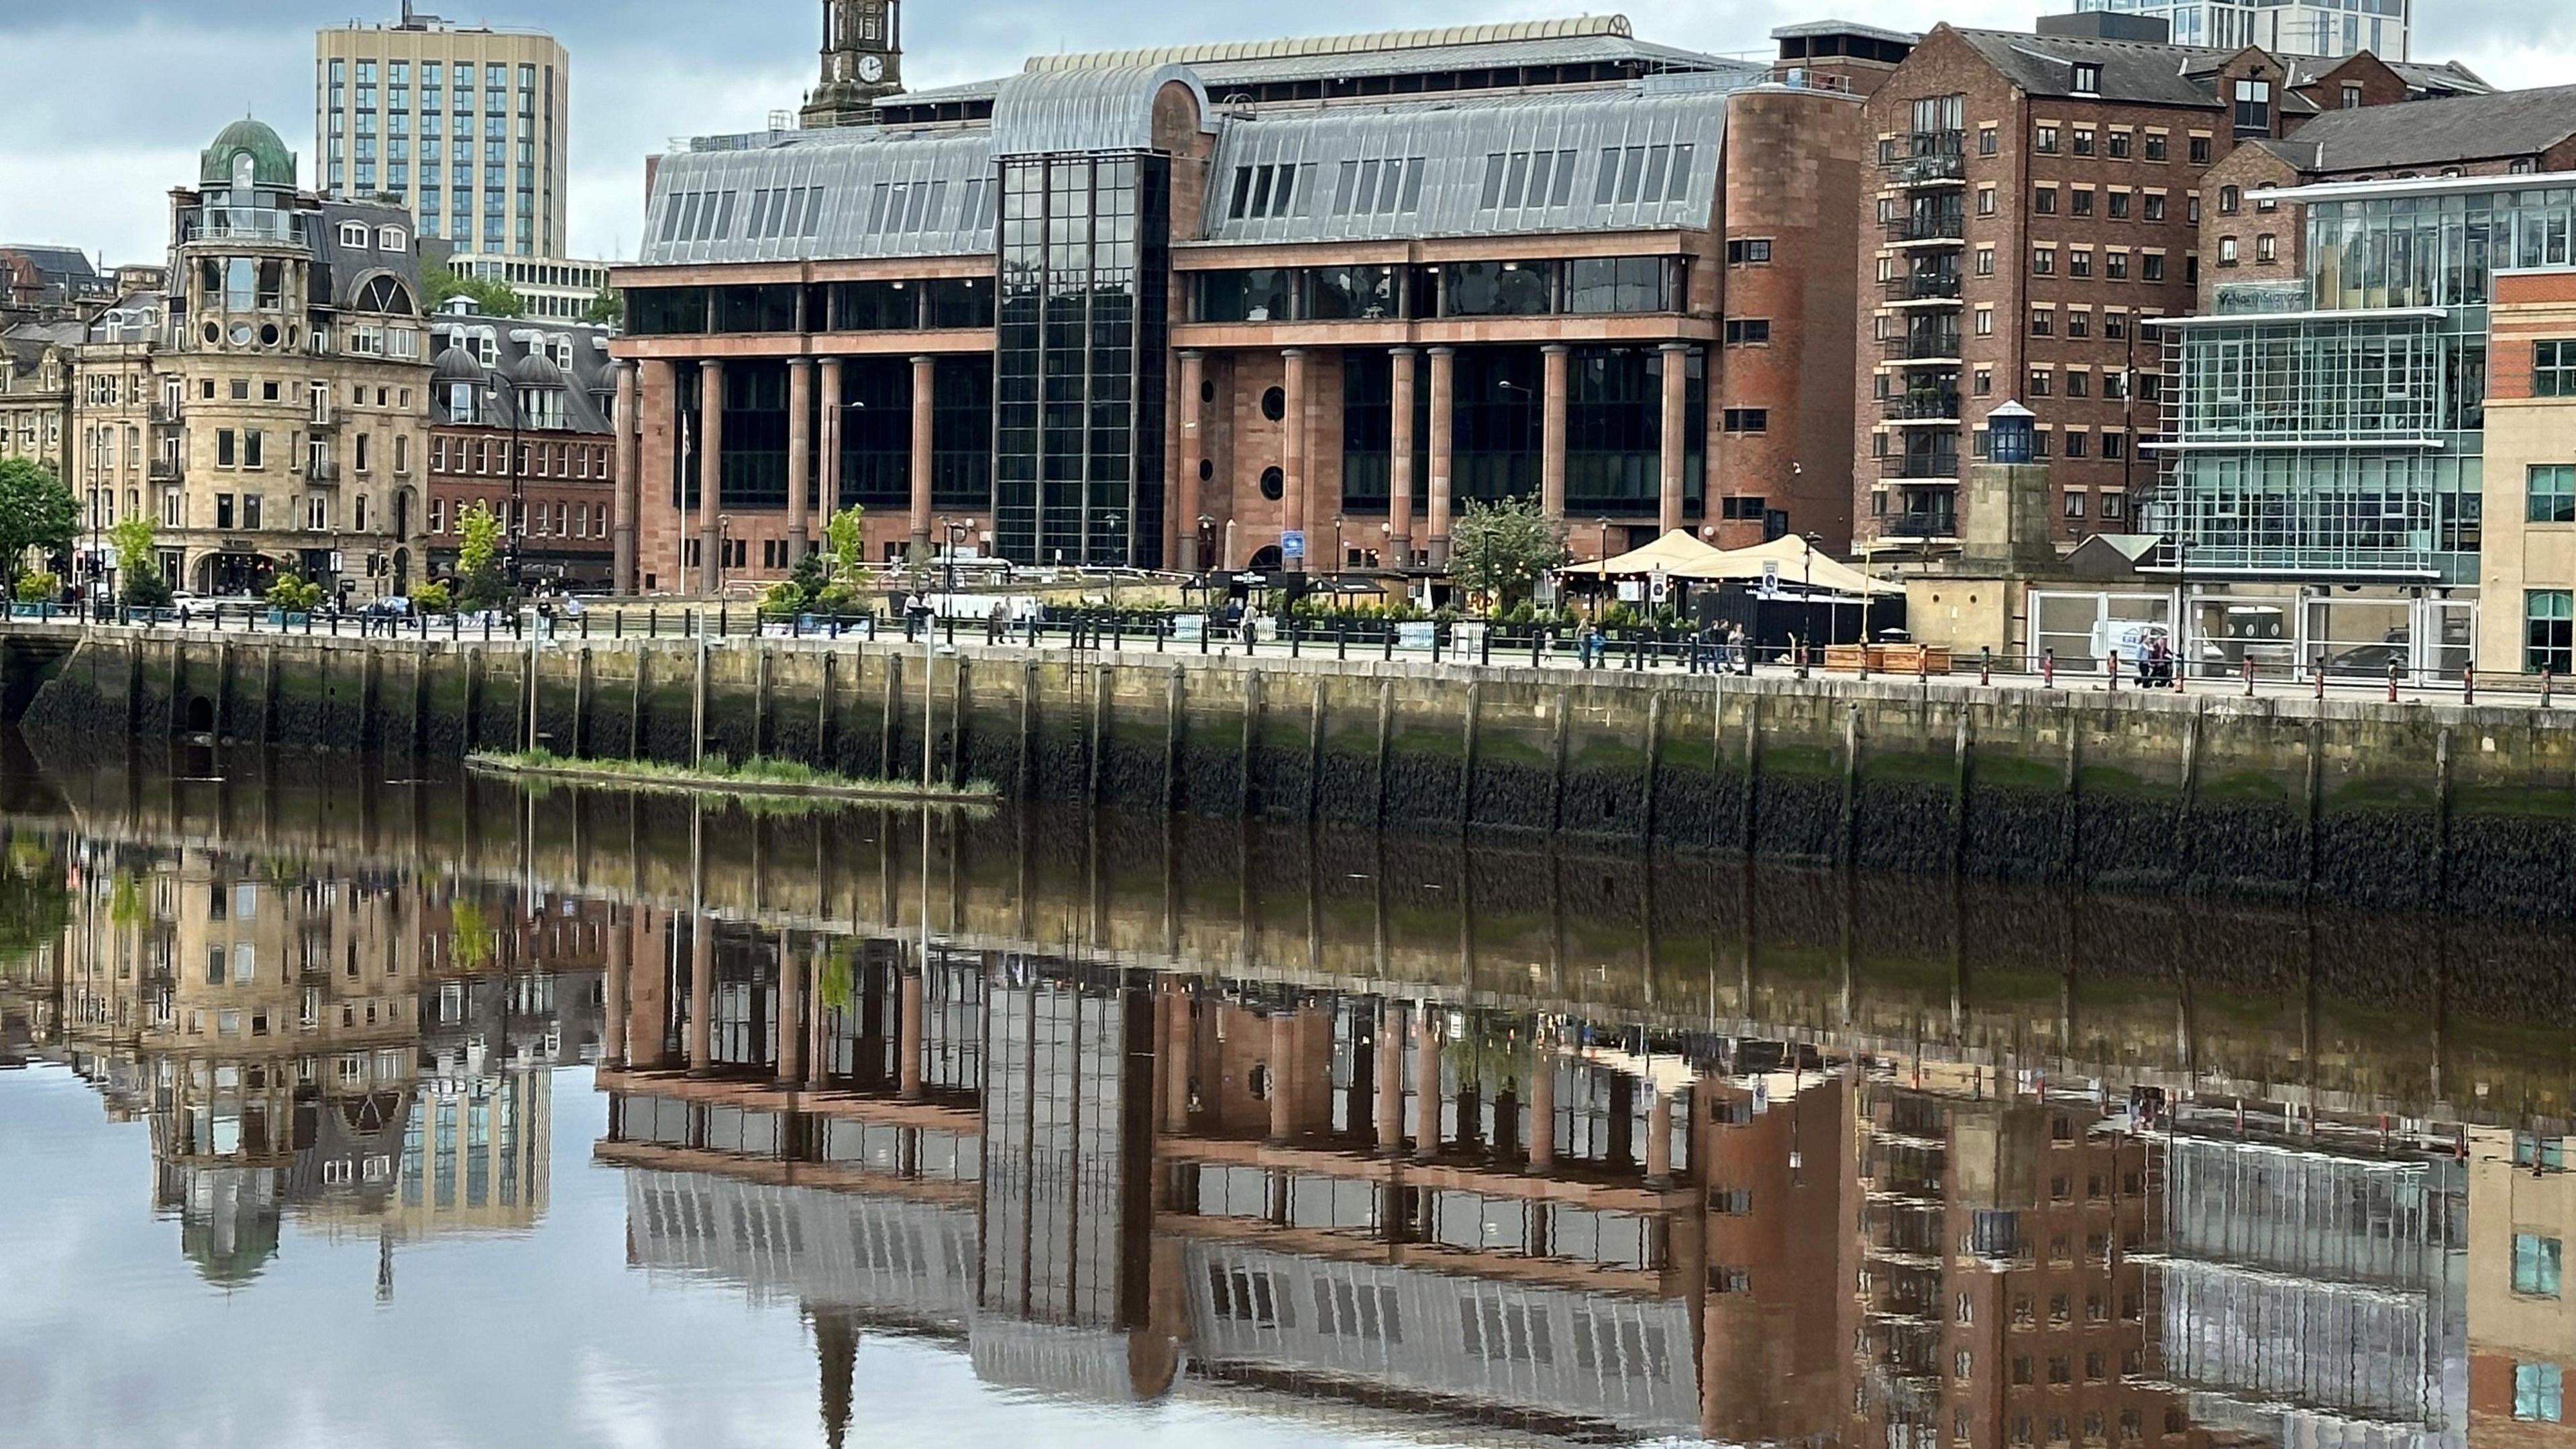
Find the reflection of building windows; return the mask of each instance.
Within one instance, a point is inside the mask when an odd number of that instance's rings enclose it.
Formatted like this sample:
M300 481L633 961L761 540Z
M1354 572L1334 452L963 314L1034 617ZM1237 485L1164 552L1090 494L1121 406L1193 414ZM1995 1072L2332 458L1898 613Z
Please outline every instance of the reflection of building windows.
M1387 1343L1402 1343L1399 1305L1394 1288L1387 1286L1366 1286L1318 1278L1312 1284L1317 1331L1331 1336L1354 1337Z
M1613 1377L1662 1381L1670 1375L1668 1340L1663 1326L1619 1314L1578 1309L1573 1316L1576 1360L1580 1369Z
M2553 1423L2561 1422L2563 1410L2563 1373L2560 1365L2517 1363L2514 1367L2514 1398L2513 1415L2516 1420Z
M1553 1363L1548 1321L1543 1309L1525 1302L1506 1302L1497 1296L1478 1293L1459 1302L1463 1348L1468 1354L1491 1361Z
M2561 1239L2528 1233L2516 1233L2513 1240L2512 1291L2517 1294L2553 1298L2560 1297Z
M1268 1327L1293 1326L1288 1299L1279 1286L1276 1274L1211 1264L1208 1271L1213 1309L1218 1317Z

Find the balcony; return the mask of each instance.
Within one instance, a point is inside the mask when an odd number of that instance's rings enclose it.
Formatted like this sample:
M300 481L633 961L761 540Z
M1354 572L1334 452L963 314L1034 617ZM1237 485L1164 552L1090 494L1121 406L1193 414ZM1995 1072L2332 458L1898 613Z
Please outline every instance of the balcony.
M157 457L148 462L147 476L150 481L157 484L181 484L184 480L184 468L182 462L177 458Z
M1884 418L1888 422L1914 424L1938 423L1956 427L1962 418L1960 399L1955 390L1928 390L1897 393L1882 400Z
M1960 245L1964 241L1966 217L1959 210L1908 210L1885 224L1887 241L1899 243Z
M1951 329L1907 329L1882 340L1883 353L1892 360L1913 362L1930 361L1958 362L1962 354L1962 337L1958 331Z
M318 486L336 485L342 480L341 466L338 461L330 459L313 460L308 467L308 478L311 483Z
M1877 537L1884 542L1913 542L1932 543L1956 541L1957 535L1955 514L1948 512L1918 511L1879 516Z
M304 426L313 431L337 430L348 422L347 408L331 403L315 409Z
M1897 140L1895 157L1883 164L1897 186L1953 184L1962 181L1964 176L1964 135L1960 130L1913 133Z
M1963 294L1962 279L1954 269L1934 272L1903 272L1889 279L1883 286L1886 301L1892 305L1923 304L1959 304Z
M151 409L150 420L154 425L171 426L181 424L184 420L184 406L180 398L166 395L155 400Z
M1940 449L1912 448L1880 458L1880 477L1892 479L1927 479L1956 480L1960 475L1959 453L1953 447Z

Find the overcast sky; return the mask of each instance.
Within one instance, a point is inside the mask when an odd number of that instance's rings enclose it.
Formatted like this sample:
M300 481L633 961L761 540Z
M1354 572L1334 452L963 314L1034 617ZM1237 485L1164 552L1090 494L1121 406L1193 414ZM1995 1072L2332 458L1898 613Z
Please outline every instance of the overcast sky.
M303 158L312 182L314 26L348 21L350 6L309 0L0 0L0 96L8 99L0 149L0 241L74 245L111 261L159 261L165 248L166 190L193 179L196 150L245 110L269 122ZM572 54L572 243L580 256L615 259L632 256L641 210L641 159L676 136L758 128L772 109L793 108L814 77L821 8L814 0L457 0L423 4L458 22L551 29ZM1289 10L1208 0L1148 0L1070 5L1034 0L954 0L912 6L904 23L910 84L928 86L1007 74L1034 52L1449 24L1581 12L1581 0L1422 0L1394 9L1371 0L1310 0ZM2576 8L2553 0L2418 0L2414 59L2459 58L2499 85L2560 84L2576 51ZM1767 55L1771 26L1838 12L1819 0L1637 0L1622 7L1645 39L1726 53ZM1945 19L1957 24L2027 26L2036 0L1842 0L1839 12L1915 30ZM385 0L360 20L391 18L400 0Z

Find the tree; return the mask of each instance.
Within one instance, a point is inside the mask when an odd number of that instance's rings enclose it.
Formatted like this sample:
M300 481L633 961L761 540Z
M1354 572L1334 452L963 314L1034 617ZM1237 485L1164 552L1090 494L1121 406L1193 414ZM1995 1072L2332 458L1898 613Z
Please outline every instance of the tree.
M1534 499L1512 498L1489 504L1468 500L1452 528L1451 569L1458 582L1499 608L1528 598L1536 581L1569 559L1563 524L1544 515Z
M77 505L73 496L46 466L25 458L0 458L0 586L13 595L20 575L26 570L31 551L49 555L69 551L77 525Z
M507 281L462 274L443 264L429 263L423 268L423 291L427 308L432 311L457 296L469 297L483 315L495 318L519 318L525 314L525 302Z
M309 613L321 604L324 592L321 583L305 581L292 572L279 572L273 580L266 594L266 601L272 608L288 613Z
M147 513L130 513L111 528L106 535L115 552L123 602L129 607L149 609L167 607L171 599L171 589L158 567L155 530Z
M587 324L617 327L623 327L625 316L625 306L622 293L615 289L603 286L585 309L580 320Z
M835 605L855 601L867 583L868 569L864 552L863 507L853 504L836 511L826 523L824 533L828 561L827 578L820 597Z
M498 564L504 528L501 517L486 501L478 500L459 514L459 526L463 539L459 553L459 605L478 611L495 607L507 599L509 591Z

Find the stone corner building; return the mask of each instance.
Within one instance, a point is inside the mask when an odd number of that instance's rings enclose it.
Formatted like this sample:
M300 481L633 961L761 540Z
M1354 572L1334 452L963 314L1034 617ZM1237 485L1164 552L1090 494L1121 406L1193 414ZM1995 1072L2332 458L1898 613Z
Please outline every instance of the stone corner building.
M1784 30L1777 67L1637 41L1621 16L1040 58L1006 79L923 92L894 91L899 36L890 4L831 5L822 79L800 131L703 139L655 162L641 262L618 270L631 328L613 350L634 365L632 491L619 515L620 586L709 592L780 576L820 536L820 514L863 504L872 557L954 537L1018 562L1208 569L1445 568L1454 518L1466 500L1537 497L1586 556L1684 527L1733 545L1793 530L1841 544L1851 530L1852 229L1862 182L1861 98L1903 54L1883 32L1838 24Z
M256 592L286 569L353 599L400 592L418 577L427 372L416 245L409 216L398 206L328 200L298 188L296 160L269 126L247 119L228 126L203 153L198 187L173 190L167 346L154 367L160 390L149 473L165 573L180 587L217 596Z

